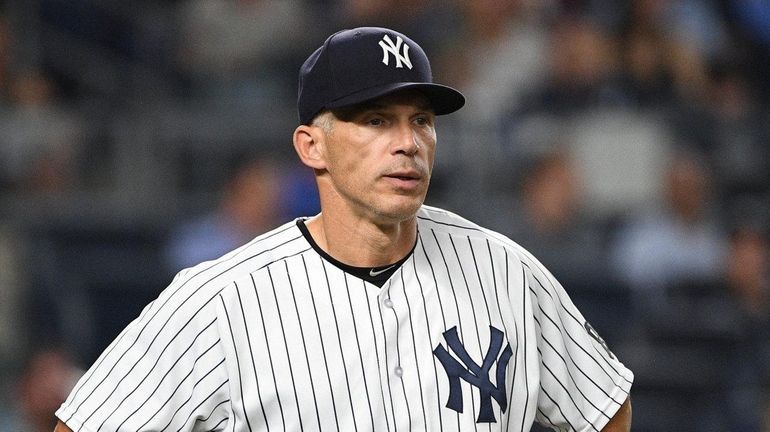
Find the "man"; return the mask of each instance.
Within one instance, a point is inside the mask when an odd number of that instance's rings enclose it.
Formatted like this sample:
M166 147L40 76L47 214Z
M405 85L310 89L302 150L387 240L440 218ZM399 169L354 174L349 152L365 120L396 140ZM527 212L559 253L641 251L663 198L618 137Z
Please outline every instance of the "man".
M113 343L80 382L57 414L61 421L57 430L127 430L226 430L230 431L305 430L485 430L528 431L534 421L564 430L629 431L630 422L629 392L633 376L615 357L571 303L563 289L537 261L512 241L445 211L424 206L436 145L435 116L458 110L465 100L455 89L432 83L430 65L422 49L405 35L383 28L361 28L334 33L301 67L298 106L301 125L294 131L293 142L300 159L315 171L322 209L315 217L293 221L212 262L182 271L165 291Z

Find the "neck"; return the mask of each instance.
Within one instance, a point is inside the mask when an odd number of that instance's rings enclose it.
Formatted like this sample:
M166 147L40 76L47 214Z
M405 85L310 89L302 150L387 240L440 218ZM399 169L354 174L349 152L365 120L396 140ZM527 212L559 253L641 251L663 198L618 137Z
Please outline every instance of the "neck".
M417 231L416 216L400 222L381 224L361 219L346 221L322 213L307 221L306 225L315 242L327 253L342 263L358 267L377 267L391 264L398 261L410 253L416 240Z

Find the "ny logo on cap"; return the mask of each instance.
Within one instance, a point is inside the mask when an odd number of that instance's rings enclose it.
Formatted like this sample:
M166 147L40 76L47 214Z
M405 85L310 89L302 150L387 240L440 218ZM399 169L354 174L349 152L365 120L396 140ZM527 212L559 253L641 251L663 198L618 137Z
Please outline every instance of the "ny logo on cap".
M386 33L379 44L383 51L383 58L382 62L386 65L389 65L389 53L395 57L396 61L396 68L403 68L404 63L411 70L413 66L409 57L409 45L404 43L403 39L399 36L396 37L396 42L394 43ZM402 53L398 52L403 45Z

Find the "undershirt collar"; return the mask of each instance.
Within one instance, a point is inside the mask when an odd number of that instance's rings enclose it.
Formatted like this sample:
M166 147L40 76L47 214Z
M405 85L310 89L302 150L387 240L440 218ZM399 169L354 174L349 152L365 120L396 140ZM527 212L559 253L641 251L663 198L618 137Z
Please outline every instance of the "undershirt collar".
M379 287L382 287L385 283L393 274L412 254L414 250L414 246L406 256L398 261L388 265L376 267L358 267L349 265L341 262L334 258L322 249L318 245L312 237L305 223L305 219L297 219L297 225L305 238L317 253L330 263L347 273L359 278Z

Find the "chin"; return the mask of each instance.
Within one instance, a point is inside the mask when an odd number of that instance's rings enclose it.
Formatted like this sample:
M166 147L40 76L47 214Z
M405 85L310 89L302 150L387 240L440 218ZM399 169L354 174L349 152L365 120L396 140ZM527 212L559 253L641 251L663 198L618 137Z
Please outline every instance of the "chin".
M406 200L389 205L382 208L378 209L377 214L383 222L402 222L414 218L416 214L419 210L422 204L422 200L409 200L408 202Z

